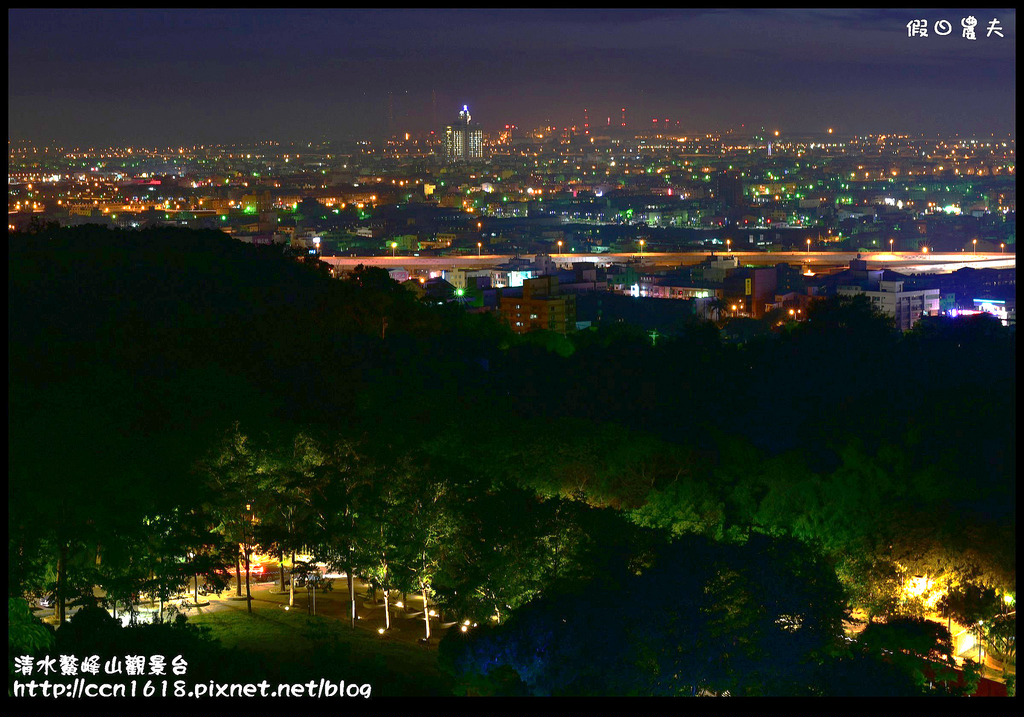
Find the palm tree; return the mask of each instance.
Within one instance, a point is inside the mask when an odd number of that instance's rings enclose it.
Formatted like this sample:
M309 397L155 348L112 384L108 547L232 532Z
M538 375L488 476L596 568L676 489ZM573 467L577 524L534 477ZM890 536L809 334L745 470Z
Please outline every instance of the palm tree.
M716 317L712 320L716 322L720 321L722 313L726 310L727 306L726 302L721 298L716 296L716 297L705 303L705 318L707 318L707 313L711 313Z

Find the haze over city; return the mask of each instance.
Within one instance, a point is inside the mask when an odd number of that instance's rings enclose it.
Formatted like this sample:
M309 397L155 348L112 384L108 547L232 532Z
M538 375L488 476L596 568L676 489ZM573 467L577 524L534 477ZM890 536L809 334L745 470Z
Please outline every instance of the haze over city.
M989 134L1010 132L1015 123L1015 11L971 8L932 10L481 10L82 10L9 10L9 138L69 145L168 145L266 140L311 141L371 135L380 132L390 99L397 129L414 132L435 130L466 103L487 130L509 123L524 127L580 123L587 108L593 124L617 124L625 106L631 129L648 127L655 116L687 131L724 131L762 125L790 132L820 132L830 126L845 134L884 132ZM916 18L952 23L949 36L908 37L907 22ZM961 38L961 18L978 17L977 40ZM1003 37L985 35L989 20L998 19Z

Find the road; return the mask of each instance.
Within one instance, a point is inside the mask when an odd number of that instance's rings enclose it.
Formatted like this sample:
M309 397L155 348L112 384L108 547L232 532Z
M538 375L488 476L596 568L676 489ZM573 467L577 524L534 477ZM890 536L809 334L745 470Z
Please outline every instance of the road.
M886 268L909 274L922 273L949 273L965 267L982 268L1015 268L1015 255L999 253L873 252L861 253L861 258L867 261L869 268ZM424 256L399 255L387 256L343 256L321 257L321 261L345 271L351 270L359 264L385 268L401 267L413 273L460 268L492 268L514 259L512 255ZM557 265L568 267L575 263L588 262L600 265L619 264L635 261L650 267L669 267L695 265L708 258L712 252L680 252L676 253L644 253L560 254L550 255ZM731 252L714 252L718 256L735 256L741 265L770 266L780 263L798 264L821 270L848 266L850 261L858 256L858 252L828 252L800 251L764 253L735 251ZM533 259L529 254L523 258Z

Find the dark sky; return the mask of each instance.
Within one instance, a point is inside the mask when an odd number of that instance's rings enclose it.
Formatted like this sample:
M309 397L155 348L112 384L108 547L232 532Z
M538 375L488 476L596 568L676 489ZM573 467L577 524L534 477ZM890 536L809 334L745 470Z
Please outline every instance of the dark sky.
M9 138L77 144L185 144L263 139L310 140L379 133L386 125L388 91L392 92L395 130L421 131L432 127L431 94L436 94L437 124L451 120L464 102L486 130L512 123L526 129L548 120L560 125L582 121L585 106L593 124L618 123L624 106L630 126L651 126L651 117L668 118L685 130L727 129L743 123L794 132L836 129L841 132L1015 133L1015 10L970 8L931 10L340 10L9 10ZM928 38L908 38L907 22L928 19ZM963 39L960 19L977 17L976 41ZM937 37L932 26L943 18L952 24L952 34ZM1004 37L986 37L988 22L998 18Z

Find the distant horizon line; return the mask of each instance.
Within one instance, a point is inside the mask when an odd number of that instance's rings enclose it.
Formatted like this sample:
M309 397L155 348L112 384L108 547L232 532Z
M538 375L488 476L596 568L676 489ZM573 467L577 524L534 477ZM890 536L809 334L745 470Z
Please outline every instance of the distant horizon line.
M58 149L129 148L172 148L176 149L224 146L289 145L320 145L335 142L360 142L379 143L408 133L411 139L428 139L431 129L412 132L395 132L383 138L378 134L358 135L354 134L341 136L295 139L288 140L279 138L226 140L184 143L178 142L164 144L139 141L131 141L118 144L94 142L87 147L84 142L72 143L56 139L8 138L8 144L60 145ZM827 130L781 130L777 140L783 144L787 139L822 136L837 139L848 139L861 137L898 136L909 139L954 138L964 137L968 139L1001 137L1014 138L1014 133L930 132L913 133L905 130L894 130L859 132L835 132L830 134ZM696 138L708 134L719 136L734 134L741 136L753 135L761 129L739 132L732 128L726 130L704 129L685 129L671 130L670 134L692 135ZM656 128L625 128L613 127L612 130L641 133L656 132ZM504 126L494 130L484 130L496 133L504 131ZM543 128L538 127L527 130L517 126L520 131L530 131ZM591 130L592 135L601 136L597 130ZM576 136L584 136L577 127ZM441 141L441 136L435 132L435 138ZM564 132L573 128L569 127L559 130Z

